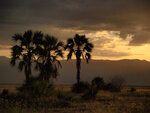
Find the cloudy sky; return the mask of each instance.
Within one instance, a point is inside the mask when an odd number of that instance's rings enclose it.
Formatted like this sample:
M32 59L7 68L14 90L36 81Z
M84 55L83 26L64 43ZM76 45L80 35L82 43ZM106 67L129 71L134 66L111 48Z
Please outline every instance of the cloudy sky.
M122 59L139 59L150 60L150 0L0 0L0 56L6 56L10 57L10 47L14 44L11 39L11 36L15 33L22 33L27 30L31 29L36 31L39 30L57 37L61 40L65 40L70 37L73 37L75 33L85 34L95 46L92 54L94 59L111 59L115 60Z

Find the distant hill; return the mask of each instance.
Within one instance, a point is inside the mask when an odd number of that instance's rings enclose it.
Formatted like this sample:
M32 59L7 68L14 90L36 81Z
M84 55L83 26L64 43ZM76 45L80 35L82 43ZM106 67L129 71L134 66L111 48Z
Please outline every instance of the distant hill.
M10 59L6 57L0 56L0 83L10 83L15 84L22 83L25 77L24 78L24 73L18 71L17 67L12 67L9 62L10 62Z
M81 79L85 81L91 81L94 77L99 76L103 77L106 81L107 81L113 77L114 76L118 75L123 77L126 81L126 85L150 85L150 62L143 60L131 60L125 59L127 60L110 61L112 60L91 60L87 65L83 60L81 67ZM4 57L0 57L0 83L10 83L14 84L22 83L24 80L24 72L19 72L17 68L18 67L13 67L9 64L9 60L11 59ZM56 84L71 84L76 82L76 64L75 60L66 61L64 60L60 62L62 63L62 67L63 68L59 69L60 76L55 81Z

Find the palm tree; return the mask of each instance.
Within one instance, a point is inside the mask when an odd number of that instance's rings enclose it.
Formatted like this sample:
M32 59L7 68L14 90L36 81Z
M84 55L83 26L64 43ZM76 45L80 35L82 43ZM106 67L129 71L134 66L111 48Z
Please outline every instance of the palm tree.
M71 59L73 54L75 55L76 59L77 76L77 83L79 86L80 80L80 69L81 65L80 67L81 61L81 57L83 57L83 59L86 59L87 64L90 58L91 58L91 54L90 53L92 52L93 44L89 43L88 39L84 36L86 35L79 35L77 34L73 37L75 38L69 38L67 41L67 43L65 47L65 50L69 50L69 52L67 56L68 61L70 59Z
M35 51L37 58L36 65L36 69L40 71L39 79L41 80L45 80L45 81L49 82L50 78L56 78L58 74L58 67L62 65L61 64L59 60L57 59L59 58L63 58L63 42L58 41L55 37L47 35L43 36L45 37L37 38L36 37L33 41L33 42L35 45L36 46Z
M30 79L32 74L31 68L33 60L33 45L32 41L34 36L36 35L30 30L26 31L23 35L21 34L14 34L12 37L13 41L14 41L18 44L16 45L15 45L12 47L11 62L10 62L12 66L15 66L16 65L16 61L17 61L19 70L22 71L24 70L26 78L26 80L28 83Z

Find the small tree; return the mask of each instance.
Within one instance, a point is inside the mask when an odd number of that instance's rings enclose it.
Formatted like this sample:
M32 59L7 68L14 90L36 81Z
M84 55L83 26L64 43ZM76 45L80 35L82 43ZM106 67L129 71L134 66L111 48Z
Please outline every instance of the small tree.
M120 86L121 88L124 83L125 83L125 79L121 76L116 76L112 77L112 79L110 81L111 84L120 88Z
M119 76L116 76L112 77L112 78L109 83L109 85L108 83L105 87L106 90L108 88L108 90L112 91L113 92L120 92L121 90L121 88L125 82L125 79L123 77ZM106 87L107 87L107 88L106 88Z
M104 82L103 78L99 77L95 77L92 81L92 85L96 86L98 89L103 89L104 87Z

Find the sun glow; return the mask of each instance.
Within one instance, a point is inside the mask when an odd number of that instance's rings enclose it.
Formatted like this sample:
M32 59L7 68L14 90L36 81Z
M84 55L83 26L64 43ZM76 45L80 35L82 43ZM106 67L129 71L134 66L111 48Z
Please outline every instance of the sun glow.
M137 59L146 60L150 60L150 53L147 52L150 50L150 44L146 44L139 46L131 46L130 43L132 40L132 36L134 35L127 35L127 37L125 39L121 37L120 36L120 32L118 31L97 31L99 32L87 33L86 36L92 41L95 46L95 47L92 54L93 54L93 59L107 59L111 60L128 59Z

